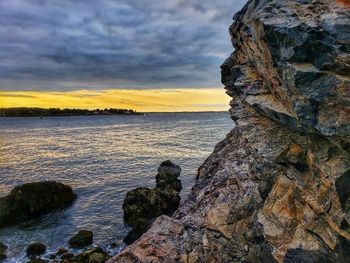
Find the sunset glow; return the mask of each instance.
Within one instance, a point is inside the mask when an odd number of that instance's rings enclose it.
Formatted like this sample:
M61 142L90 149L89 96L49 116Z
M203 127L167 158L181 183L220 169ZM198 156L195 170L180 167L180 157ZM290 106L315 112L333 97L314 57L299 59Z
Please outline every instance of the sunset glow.
M119 90L115 89L95 91L91 90L81 90L66 92L21 91L4 91L0 92L0 107L17 107L70 108L82 108L86 109L107 108L121 108L132 109L141 112L157 112L202 111L224 111L228 109L229 97L225 94L224 89L220 88L202 89L162 89L140 90Z

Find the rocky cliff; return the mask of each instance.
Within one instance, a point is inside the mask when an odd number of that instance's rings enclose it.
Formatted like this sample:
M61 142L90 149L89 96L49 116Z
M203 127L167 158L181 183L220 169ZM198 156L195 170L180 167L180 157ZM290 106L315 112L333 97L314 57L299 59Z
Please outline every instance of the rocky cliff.
M196 183L188 199L172 217L163 216L158 218L143 237L109 262L289 262L350 262L350 52L350 1L322 0L250 0L234 18L230 31L235 52L222 64L222 81L232 99L230 113L237 126L217 145L213 153L199 169Z

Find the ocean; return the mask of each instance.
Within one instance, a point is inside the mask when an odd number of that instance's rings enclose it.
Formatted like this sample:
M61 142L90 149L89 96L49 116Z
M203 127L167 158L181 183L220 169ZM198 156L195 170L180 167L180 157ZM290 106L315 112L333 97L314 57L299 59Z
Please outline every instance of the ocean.
M9 246L8 259L4 262L25 262L25 250L30 242L43 242L48 248L46 255L56 252L59 247L68 247L67 240L80 229L88 229L94 232L94 245L103 247L114 254L124 247L122 240L129 230L123 221L122 204L127 191L137 187L154 187L158 164L168 159L181 166L182 172L180 177L183 187L181 194L183 201L194 184L197 169L211 153L218 142L232 129L234 124L227 112L215 113L170 113L142 115L52 117L0 118L0 196L7 195L15 185L31 182L54 180L70 185L79 196L72 206L62 211L58 211L19 226L0 229L0 241ZM115 248L110 248L111 243L120 244Z

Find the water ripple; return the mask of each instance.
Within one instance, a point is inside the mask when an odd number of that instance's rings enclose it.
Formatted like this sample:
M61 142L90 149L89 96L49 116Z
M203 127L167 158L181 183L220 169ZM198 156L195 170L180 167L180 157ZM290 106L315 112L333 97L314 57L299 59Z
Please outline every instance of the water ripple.
M64 211L60 211L17 227L0 229L0 240L9 245L9 262L24 262L24 253L27 244L34 241L44 242L48 247L48 251L54 252L58 247L65 246L69 237L79 229L86 228L94 231L94 243L107 248L111 242L120 242L129 229L123 224L122 202L128 190L139 186L154 187L158 163L170 158L182 167L181 179L184 187L182 197L186 196L193 185L197 169L212 151L216 143L224 138L234 124L226 113L201 113L199 114L160 114L145 116L95 116L48 118L14 118L0 119L0 195L5 195L16 185L33 181L56 180L71 185L78 194L78 198L74 204Z

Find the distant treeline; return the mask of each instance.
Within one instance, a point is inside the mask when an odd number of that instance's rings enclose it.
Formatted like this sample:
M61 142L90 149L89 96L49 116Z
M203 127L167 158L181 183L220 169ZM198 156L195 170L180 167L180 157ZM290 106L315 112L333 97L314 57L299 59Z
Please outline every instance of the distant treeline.
M43 116L67 116L90 115L135 115L140 114L135 111L130 109L112 109L114 108L106 109L96 109L92 110L84 109L70 109L48 108L49 109L41 108L37 108L19 107L17 108L0 108L0 116L7 117L20 117Z

